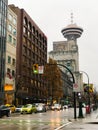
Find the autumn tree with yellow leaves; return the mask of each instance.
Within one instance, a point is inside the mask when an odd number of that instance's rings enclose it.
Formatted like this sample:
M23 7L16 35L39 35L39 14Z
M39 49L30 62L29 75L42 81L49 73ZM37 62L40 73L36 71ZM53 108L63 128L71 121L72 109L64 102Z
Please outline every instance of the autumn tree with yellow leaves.
M61 98L63 97L63 90L62 85L61 72L58 66L57 65L56 61L50 58L49 59L49 63L48 64L44 66L44 72L43 76L44 78L48 83L48 97L51 97L53 99L51 100L56 100L57 101Z

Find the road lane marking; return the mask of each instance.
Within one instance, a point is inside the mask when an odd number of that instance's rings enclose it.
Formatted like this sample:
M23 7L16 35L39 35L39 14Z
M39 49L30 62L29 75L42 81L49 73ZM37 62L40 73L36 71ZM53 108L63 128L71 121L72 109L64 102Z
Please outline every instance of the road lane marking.
M53 130L59 130L64 127L70 124L71 123L73 122L69 122Z

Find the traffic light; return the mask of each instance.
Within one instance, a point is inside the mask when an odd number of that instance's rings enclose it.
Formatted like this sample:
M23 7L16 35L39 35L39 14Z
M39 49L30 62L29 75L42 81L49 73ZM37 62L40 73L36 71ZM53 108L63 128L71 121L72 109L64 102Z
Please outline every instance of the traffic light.
M38 64L34 64L33 67L33 72L34 74L38 74Z
M89 92L91 93L95 92L94 91L93 85L91 84L90 83Z

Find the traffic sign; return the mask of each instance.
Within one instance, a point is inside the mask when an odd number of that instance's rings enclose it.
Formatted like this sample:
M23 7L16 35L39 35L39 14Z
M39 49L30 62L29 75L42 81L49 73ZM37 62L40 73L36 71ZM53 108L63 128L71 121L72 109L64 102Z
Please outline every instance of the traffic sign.
M73 92L79 92L79 88L77 83L74 83L73 86Z
M44 72L44 66L38 66L38 70L39 74L43 74Z

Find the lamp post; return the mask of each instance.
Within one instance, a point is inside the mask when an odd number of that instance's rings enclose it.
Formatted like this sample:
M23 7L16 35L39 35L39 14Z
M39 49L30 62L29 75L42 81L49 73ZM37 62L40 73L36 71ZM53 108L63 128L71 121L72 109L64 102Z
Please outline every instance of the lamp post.
M82 104L82 100L81 89L81 76L80 72L76 71L78 72L74 72L76 80L76 82L78 86L77 92L78 96L77 94L78 97L79 107L79 113L78 118L83 118Z
M81 93L78 93L79 106L79 113L78 118L85 118L83 117L82 104L82 98Z

